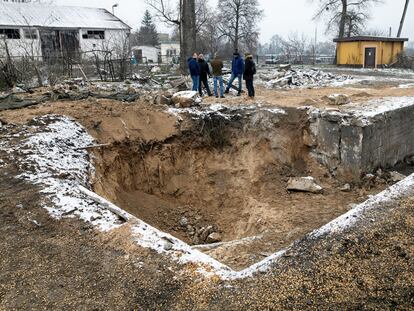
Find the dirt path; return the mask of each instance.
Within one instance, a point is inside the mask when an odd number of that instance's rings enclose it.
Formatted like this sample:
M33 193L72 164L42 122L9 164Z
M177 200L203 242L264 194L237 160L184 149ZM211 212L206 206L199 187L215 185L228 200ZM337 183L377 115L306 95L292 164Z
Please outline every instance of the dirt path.
M272 89L270 90L260 86L257 87L257 96L253 99L249 99L244 96L240 98L229 94L225 99L208 98L204 97L204 103L208 104L219 103L231 105L249 104L255 104L260 103L263 105L272 105L280 107L290 107L311 106L319 108L342 108L330 105L326 97L333 94L344 94L350 96L352 102L358 103L362 103L372 99L388 97L410 96L414 96L414 87L400 88L394 87L390 87L389 84L374 87L367 85L361 85L350 87L332 87L308 89L298 89L284 90Z

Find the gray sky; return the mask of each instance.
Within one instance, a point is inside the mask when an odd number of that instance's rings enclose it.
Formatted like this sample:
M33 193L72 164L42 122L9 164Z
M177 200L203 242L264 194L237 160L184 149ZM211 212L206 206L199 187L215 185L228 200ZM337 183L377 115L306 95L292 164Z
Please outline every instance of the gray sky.
M315 22L312 19L316 6L312 4L310 0L259 0L261 6L265 14L260 24L261 34L261 42L263 43L269 40L275 34L286 36L293 32L304 33L308 36L314 36L316 27L318 30L318 37L321 39L330 39L324 35L324 25L323 21ZM60 5L70 5L94 7L104 7L110 11L113 4L118 3L119 7L115 9L115 14L132 27L137 28L139 24L146 7L144 0L54 0L54 3ZM372 17L368 28L380 29L388 32L389 27L392 27L393 34L395 37L398 28L405 0L385 0L383 4L376 7L372 10ZM409 37L412 41L414 37L414 5L412 0L407 15L403 35L405 37ZM164 32L169 29L162 25L159 30ZM210 0L211 5L215 5L218 0Z

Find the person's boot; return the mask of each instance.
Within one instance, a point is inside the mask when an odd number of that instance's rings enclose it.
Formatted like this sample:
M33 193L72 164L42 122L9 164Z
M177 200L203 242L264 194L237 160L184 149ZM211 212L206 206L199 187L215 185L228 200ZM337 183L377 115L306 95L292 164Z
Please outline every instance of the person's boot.
M227 88L224 93L227 94L229 94L229 89Z
M237 94L237 96L241 96L241 92L240 90Z

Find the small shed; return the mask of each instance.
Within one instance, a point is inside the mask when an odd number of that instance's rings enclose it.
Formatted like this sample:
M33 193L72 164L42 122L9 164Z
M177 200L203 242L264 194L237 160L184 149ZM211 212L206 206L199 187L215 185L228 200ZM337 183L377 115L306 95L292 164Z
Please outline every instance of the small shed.
M337 65L370 68L375 68L378 66L393 64L397 59L397 55L403 51L405 42L409 40L406 38L379 37L369 36L357 36L355 37L349 37L333 39L337 44Z
M161 55L160 48L151 46L135 46L131 48L131 49L134 54L135 57L139 64L146 63L157 63L161 62L160 55Z

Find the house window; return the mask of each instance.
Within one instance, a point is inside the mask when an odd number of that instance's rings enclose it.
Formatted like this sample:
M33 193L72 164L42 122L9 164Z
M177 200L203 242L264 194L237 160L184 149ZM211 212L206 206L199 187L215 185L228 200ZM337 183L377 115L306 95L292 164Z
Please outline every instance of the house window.
M176 49L168 49L167 52L167 56L172 57L172 56L176 56L177 54L177 53Z
M11 39L20 39L20 33L19 29L0 29L0 38Z
M38 37L37 30L35 29L23 29L24 38L29 39L34 39L32 40L38 39Z
M105 39L105 31L91 30L87 30L89 31L83 31L82 36L83 39Z

